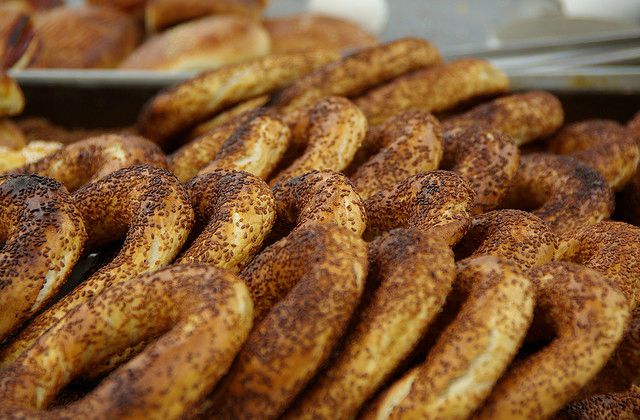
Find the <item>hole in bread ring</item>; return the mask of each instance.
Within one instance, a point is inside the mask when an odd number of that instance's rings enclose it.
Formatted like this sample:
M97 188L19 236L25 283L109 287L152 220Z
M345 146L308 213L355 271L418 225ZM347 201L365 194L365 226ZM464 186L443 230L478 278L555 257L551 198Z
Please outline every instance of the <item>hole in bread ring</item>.
M193 223L193 211L186 192L177 179L166 170L145 166L137 166L119 170L93 183L87 185L73 194L74 203L82 213L88 235L87 248L94 250L124 238L124 243L117 256L93 274L75 289L34 319L0 354L0 362L5 365L13 360L43 334L74 308L91 297L98 295L105 289L143 273L156 270L170 263L176 256L186 239Z
M166 158L158 146L143 138L131 135L108 134L91 138L71 144L52 154L40 160L19 168L15 172L26 173L34 173L56 179L71 191L74 191L86 184L97 180L120 169L141 164L147 164L161 168L166 168Z
M400 227L406 228L411 227L431 234L443 240L450 245L457 243L463 236L470 226L471 222L471 212L474 201L474 193L463 178L459 175L453 172L437 170L428 172L410 177L393 188L379 192L365 201L365 205L368 220L365 238L370 239L386 231Z
M588 120L568 125L558 132L548 143L550 151L558 154L569 155L590 165L601 173L615 192L621 190L636 172L640 159L640 147L637 143L631 130L612 120Z
M227 370L248 334L252 324L252 305L246 286L233 274L210 267L195 265L184 265L141 276L115 286L90 301L85 301L44 335L13 364L4 369L0 381L0 416L33 418L48 414L58 417L83 418L119 418L124 416L145 417L151 412L162 418L178 418L211 389ZM146 339L155 339L144 351L103 380L99 386L82 399L67 406L48 409L49 404L58 392L76 376L115 353Z
M528 210L545 221L553 231L561 237L585 225L591 225L609 217L613 211L614 204L612 192L603 176L587 165L571 157L536 153L521 156L520 165L509 191L500 207Z
M556 336L550 343L509 370L495 387L484 405L476 415L480 419L509 418L519 419L548 418L578 395L579 390L601 370L622 338L623 332L629 317L629 307L623 294L610 281L591 269L576 264L555 262L531 269L528 274L536 286L536 306L533 330L537 320L544 319L544 324L553 328Z
M441 310L455 277L455 270L452 252L446 244L414 229L397 229L376 238L369 246L369 271L366 294L372 296L363 300L351 323L353 327L347 331L342 345L326 370L318 374L312 383L298 399L296 404L285 414L284 418L355 418L360 408L398 367L416 345L434 318Z
M396 418L467 418L480 406L515 355L525 336L533 315L534 301L534 287L526 275L512 263L490 256L482 256L459 262L456 267L457 276L454 285L456 298L464 302L457 315L440 336L424 362L412 369L383 392L365 412L363 417L379 419Z
M380 127L375 130L370 130L361 149L366 149L358 154L368 154L365 162L358 166L350 177L361 197L367 199L378 191L391 188L411 176L438 168L443 154L443 145L442 132L439 122L428 112L417 110L409 110L391 118Z
M316 224L295 230L284 239L273 244L256 257L241 273L251 293L255 307L255 326L226 378L200 410L221 418L276 418L282 413L326 360L346 327L351 316L359 301L364 285L367 268L366 244L354 234L338 226Z
M0 305L0 342L40 309L52 298L64 283L81 255L87 236L83 219L72 198L62 185L51 179L33 175L0 175L0 245Z
M248 173L221 169L205 175L197 176L186 185L196 216L196 231L201 231L179 259L177 263L204 263L235 272L239 271L259 250L265 238L269 233L275 222L276 215L275 200L267 184Z

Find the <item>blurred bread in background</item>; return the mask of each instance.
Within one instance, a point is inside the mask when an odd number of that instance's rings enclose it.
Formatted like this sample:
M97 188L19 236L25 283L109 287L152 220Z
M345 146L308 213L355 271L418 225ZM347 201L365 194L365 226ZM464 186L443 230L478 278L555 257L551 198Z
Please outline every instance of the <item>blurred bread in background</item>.
M86 0L86 4L87 3L91 5L107 7L112 7L127 13L142 16L144 11L146 0Z
M295 15L265 19L264 24L271 37L272 45L272 52L277 53L323 48L322 49L340 50L360 48L375 45L378 41L376 37L353 22L346 20L319 14L304 13Z
M141 36L140 29L129 15L112 8L92 6L62 7L34 15L34 24L35 30L42 44L42 48L36 57L34 67L61 68L107 68L114 67L136 47Z
M197 70L210 69L247 60L268 54L270 50L270 40L269 35L261 23L251 18L240 15L214 15L181 24L162 33L152 36L134 52L121 64L120 68L125 69L186 70Z
M267 4L267 0L153 0L147 0L145 12L145 21L146 27L149 32L155 32L178 23L197 18L210 15L223 14L238 14L256 19L260 18Z
M0 70L4 70L14 68L23 68L29 65L33 61L39 46L35 33L30 15L19 9L7 4L2 4L0 7Z

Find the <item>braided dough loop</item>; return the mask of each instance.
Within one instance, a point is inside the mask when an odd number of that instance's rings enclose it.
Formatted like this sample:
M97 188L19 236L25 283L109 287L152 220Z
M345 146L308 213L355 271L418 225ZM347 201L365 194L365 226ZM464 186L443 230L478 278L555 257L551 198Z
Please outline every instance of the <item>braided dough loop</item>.
M498 130L511 137L518 147L534 140L550 136L562 126L564 119L564 112L561 104L557 97L547 92L541 91L530 91L528 92L509 95L481 104L462 114L446 119L443 123L443 129L447 131L458 128L464 128L476 125L482 125L488 128Z
M264 95L249 99L234 106L224 111L212 118L199 124L190 131L187 138L191 140L206 134L217 127L230 121L240 116L248 114L257 110L267 104L270 97L269 95Z
M142 135L153 140L166 147L169 143L170 137L177 135L229 106L265 94L282 87L319 66L338 58L335 52L314 50L296 53L274 54L262 58L204 73L175 87L165 90L157 95L146 104L138 119L138 127Z
M308 113L305 134L305 148L304 153L286 168L275 175L270 182L272 186L278 183L303 174L312 170L325 170L342 171L348 167L363 141L367 131L367 121L361 111L348 99L340 97L327 97L316 103Z
M205 174L220 169L229 169L245 171L261 179L266 179L275 168L287 149L291 134L288 126L279 120L266 115L255 118L242 125L225 141L215 159L198 173Z
M43 336L12 365L5 369L0 379L0 417L39 419L44 416L56 418L156 418L177 419L212 388L227 370L247 336L252 324L252 305L246 286L231 273L200 265L185 265L172 267L152 274L147 274L115 286L92 300L84 302ZM48 405L59 391L75 377L116 353L146 339L159 337L134 358L102 381L99 386L83 398L66 406L48 409Z
M595 271L575 264L554 262L530 270L529 275L536 285L537 291L536 314L540 313L555 330L555 337L551 343L510 370L500 381L483 407L477 414L478 419L515 419L546 418L552 415L575 397L581 388L600 371L620 341L629 315L629 308L623 294L605 278Z
M595 395L587 399L572 403L563 409L556 418L559 420L582 420L605 419L626 419L631 420L640 418L640 386L633 386L625 392L620 392L607 394Z
M479 407L515 355L525 336L533 316L534 300L534 287L528 278L512 263L488 255L458 262L455 286L465 296L463 305L455 319L445 330L423 363L410 371L383 392L366 412L364 418L386 419L391 418L467 418Z
M440 169L452 170L463 176L468 182L475 194L474 214L480 214L496 208L507 192L518 169L520 158L520 152L518 148L510 137L500 132L478 126L474 126L464 129L455 129L445 132L444 139L444 154Z
M359 409L389 377L416 345L445 302L455 276L453 254L447 245L416 230L396 229L375 239L369 246L369 269L368 284L380 284L352 322L355 327L347 333L344 346L326 370L315 378L312 386L303 393L294 407L287 412L286 418L322 418L331 419L356 417Z
M259 179L245 172L225 170L217 170L211 173L194 178L186 185L195 211L196 219L196 226L204 226L203 230L179 259L177 263L202 263L237 272L257 253L274 224L276 215L275 201L267 184Z
M450 245L457 243L464 235L470 226L471 222L471 212L474 201L474 193L463 178L458 174L447 171L431 171L411 177L391 189L379 192L365 201L368 220L365 238L372 238L388 230L401 227L406 228L411 227L431 234L443 240Z
M367 199L378 191L391 188L413 175L437 169L442 158L443 150L442 130L438 121L429 113L418 110L409 110L391 118L379 128L379 134L368 133L367 138L375 136L376 140L368 139L366 147L373 150L372 156L367 159L350 177L362 199Z
M614 191L621 190L636 172L640 159L640 144L637 144L632 131L616 122L609 120L588 120L568 125L558 132L549 143L550 150L554 153L563 154L568 154L588 164L600 172L607 180Z
M276 418L283 412L326 360L346 327L362 293L367 270L366 244L354 234L338 226L317 224L295 230L284 239L272 245L256 257L241 275L250 289L256 310L255 321L256 325L238 356L229 374L208 404L208 415L223 418Z
M514 179L509 192L501 206L505 208L514 208L535 209L531 212L545 221L554 232L560 236L573 232L585 225L594 225L612 214L614 205L613 194L602 175L587 165L571 157L532 153L521 157L520 167Z
M353 184L342 174L330 171L312 171L301 176L289 179L287 182L278 184L272 190L275 198L279 223L298 229L315 223L326 224L334 224L347 229L359 237L364 233L366 226L366 213L364 203L355 190Z
M294 113L298 110L310 106L325 97L332 96L340 96L353 97L376 85L386 82L407 72L439 63L441 59L438 50L430 42L412 37L393 41L385 44L363 49L340 60L332 62L297 80L274 97L272 104L273 108L285 115Z
M78 209L82 212L88 235L87 247L94 250L124 238L124 244L116 257L93 274L70 293L37 317L24 329L14 341L4 348L0 356L1 364L6 364L14 360L36 340L74 308L93 296L99 295L103 290L143 273L157 270L171 263L186 240L193 223L194 214L186 192L175 177L165 170L146 166L137 166L119 170L93 183L87 185L72 195Z
M52 154L40 160L17 169L21 173L34 173L56 179L68 189L74 191L86 184L93 182L110 174L120 169L136 165L147 164L161 168L166 168L166 158L157 145L141 137L130 135L109 134L91 138L71 144Z
M59 183L53 180L33 175L9 175L0 177L0 244L0 276L1 280L0 295L0 342L4 339L26 320L44 306L56 293L64 283L81 255L87 237L83 220L70 195Z
M486 61L474 59L459 60L406 74L380 87L375 88L355 100L356 105L363 111L371 125L381 124L389 118L405 110L414 108L432 112L442 112L474 98L499 94L507 91L509 86L508 78L499 70Z

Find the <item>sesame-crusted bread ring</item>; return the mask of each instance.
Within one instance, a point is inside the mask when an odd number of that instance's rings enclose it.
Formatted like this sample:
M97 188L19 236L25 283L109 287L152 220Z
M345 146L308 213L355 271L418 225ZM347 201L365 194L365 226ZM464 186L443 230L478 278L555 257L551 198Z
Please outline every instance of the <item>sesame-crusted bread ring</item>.
M594 225L583 227L568 241L566 241L559 257L564 260L580 264L599 272L606 277L615 282L627 298L632 309L640 303L640 227L614 221L603 221Z
M271 96L267 95L262 95L257 97L249 99L234 106L220 113L206 121L199 124L190 131L187 137L189 139L193 139L208 133L213 129L221 125L242 115L246 115L260 108L266 104Z
M349 230L358 236L362 235L365 230L367 221L365 207L363 201L356 191L352 183L342 174L330 171L311 171L301 176L290 179L273 187L273 193L275 198L278 218L279 228L292 228L299 229L308 225L317 223L324 224L335 224Z
M93 183L87 185L73 194L74 203L82 213L88 235L87 248L94 250L120 240L125 240L116 257L93 274L70 293L35 318L0 354L0 364L6 364L12 361L42 335L73 309L91 297L100 294L103 290L143 273L157 270L171 263L185 242L193 223L194 215L187 193L175 177L166 170L147 166L137 166L119 170Z
M183 132L230 106L280 88L316 68L339 57L334 52L317 50L293 53L275 54L243 63L224 67L220 69L204 73L179 85L163 91L150 100L140 114L137 127L144 136L157 142L165 148L170 146L170 138Z
M430 171L407 179L393 188L379 192L365 201L365 206L367 213L367 229L365 233L365 238L372 238L386 231L396 228L415 228L425 232L429 232L451 245L457 243L464 235L471 224L471 213L474 201L474 193L464 179L456 173L447 171Z
M635 385L625 392L620 392L595 395L586 399L571 403L560 412L555 418L559 420L632 420L640 418L640 386Z
M476 415L478 419L517 419L548 418L578 395L579 390L602 369L621 339L629 314L629 307L623 294L605 278L593 270L576 264L564 262L554 262L531 269L528 274L536 286L536 315L544 316L546 325L551 326L555 333L550 343L509 370L493 390L491 395Z
M34 173L56 179L68 189L74 191L86 184L97 180L120 169L136 165L146 164L166 169L166 158L157 145L141 137L129 135L108 134L87 139L67 146L40 160L24 166L15 171L22 173Z
M595 224L610 216L614 208L613 194L602 175L588 165L568 156L558 156L541 153L532 153L521 157L520 166L507 195L501 206L504 208L535 209L531 212L544 220L556 234L561 236L587 225Z
M57 181L33 175L0 175L0 241L3 245L0 250L0 342L26 320L47 304L64 283L81 255L87 235L82 217L68 192Z
M44 335L14 363L0 370L0 417L5 419L76 418L141 418L178 419L212 388L226 372L252 327L252 303L246 287L240 279L228 272L201 265L181 265L131 279L80 305ZM66 406L50 407L52 400L67 384L113 354L146 340L152 340L143 351L100 382L98 386L84 397Z
M207 417L243 419L254 418L270 419L278 417L286 408L327 359L346 327L360 299L367 271L367 254L365 242L348 230L332 224L315 224L294 231L259 254L241 274L249 288L255 305L255 326L227 376L201 410L207 409Z
M350 177L360 195L366 199L381 190L392 188L409 177L424 172L437 169L442 158L443 150L442 130L438 121L428 112L417 110L409 110L391 118L379 128L379 132L375 134L370 131L367 136L369 144L365 146L371 155L363 164L358 166L354 173ZM375 141L370 137L376 137Z
M427 418L467 418L480 406L515 355L525 336L533 316L535 290L529 278L513 263L490 256L481 256L457 263L457 276L454 286L463 303L456 317L440 336L424 362L404 375L381 394L365 413L364 418L380 419Z
M488 212L474 218L471 227L455 249L457 258L465 258L486 255L490 255L514 262L522 269L527 270L537 265L545 264L554 260L558 247L558 239L543 220L531 213L518 210L505 209Z
M36 162L58 151L63 148L63 144L57 142L41 141L33 141L22 147L16 150L16 149L0 146L0 173L12 171L31 163ZM2 133L1 132L0 137L1 139Z
M261 179L266 179L276 167L288 148L291 134L289 127L279 120L267 115L261 115L248 121L239 127L222 145L216 157L203 169L198 173L203 174L220 169L229 169L245 171Z
M436 64L441 60L438 50L428 41L416 38L407 38L393 41L384 44L362 49L340 60L332 62L300 78L276 95L272 101L272 106L283 114L289 114L312 105L322 98L335 95L350 97L356 96L371 88L408 72Z
M272 185L303 174L312 170L325 170L342 171L348 167L363 141L367 131L367 121L361 111L348 99L341 97L327 97L316 103L309 111L305 118L306 126L303 142L305 146L304 152L287 167L279 172L271 179L270 184Z
M506 96L481 104L462 114L446 119L443 123L443 129L447 131L456 128L461 128L476 125L482 125L492 129L496 129L510 136L518 146L528 143L534 140L550 136L563 125L564 117L564 112L561 104L557 97L545 91L531 91L523 93L519 93Z
M468 182L475 194L474 214L480 214L496 208L509 189L518 169L520 158L520 152L518 148L510 137L498 131L480 126L473 126L465 128L448 130L444 134L444 153L440 168L456 172L463 176Z
M587 120L569 125L558 132L549 142L549 148L554 153L570 155L588 164L599 171L607 180L614 191L621 190L636 172L640 159L640 143L637 143L631 130L612 120Z
M169 168L178 178L181 182L185 183L195 176L213 160L220 151L223 145L237 129L260 114L258 110L254 113L244 114L234 118L214 128L210 131L192 140L178 149L167 158Z
M443 306L455 277L453 254L446 244L415 229L396 229L375 239L369 246L369 274L367 283L371 290L372 298L366 300L361 312L355 315L352 330L348 331L335 359L331 361L327 369L318 374L311 385L298 399L296 405L286 413L285 418L346 419L355 417L361 407L391 375L411 352Z
M198 176L186 184L196 216L196 231L202 231L179 259L177 263L202 263L237 272L258 252L265 238L273 227L276 217L275 200L267 184L252 175L241 171L217 170L208 174Z
M355 100L356 105L361 108L371 125L381 124L389 118L405 110L413 108L420 109L431 112L442 112L474 98L498 94L507 91L509 82L505 74L487 61L475 59L463 59L413 72L402 76L386 84L372 90Z

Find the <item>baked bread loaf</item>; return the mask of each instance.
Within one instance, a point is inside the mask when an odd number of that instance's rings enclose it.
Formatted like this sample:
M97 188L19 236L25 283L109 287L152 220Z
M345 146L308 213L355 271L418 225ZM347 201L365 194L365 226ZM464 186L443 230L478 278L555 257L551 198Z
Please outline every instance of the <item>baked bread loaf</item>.
M35 30L42 43L42 49L35 60L34 67L62 68L107 68L114 67L135 48L140 38L140 32L133 19L127 15L112 8L86 6L82 7L61 7L36 15L34 19Z
M268 34L261 24L250 18L237 15L221 15L207 17L182 24L163 33L151 37L125 60L119 67L125 69L173 70L200 70L217 68L225 65L237 63L265 55L270 52L270 42Z
M264 24L272 39L272 52L281 52L301 51L320 48L340 51L344 50L368 47L375 45L378 41L376 37L353 22L319 14L305 13L282 17L266 19Z
M23 68L31 63L38 48L39 43L35 35L31 18L27 13L19 8L14 7L10 3L0 5L0 70L14 68Z
M145 11L145 21L146 27L149 32L154 32L181 22L200 17L217 14L236 14L243 15L254 18L258 18L262 13L269 0L155 0L147 0Z

